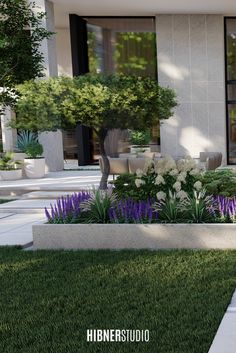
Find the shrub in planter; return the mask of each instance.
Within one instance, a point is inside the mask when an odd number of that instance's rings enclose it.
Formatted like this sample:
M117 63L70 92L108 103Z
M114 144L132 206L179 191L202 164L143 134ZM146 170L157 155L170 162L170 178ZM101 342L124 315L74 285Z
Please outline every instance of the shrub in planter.
M49 224L94 223L134 223L138 224L145 223L213 223L217 222L228 223L236 223L236 197L232 199L223 196L213 197L206 194L204 190L198 191L193 191L192 196L182 194L182 197L176 193L169 192L167 196L156 202L151 200L141 201L137 201L130 199L118 200L111 192L97 191L91 191L81 192L65 197L60 197L50 209L45 209L45 213Z
M151 201L141 201L137 202L131 199L123 200L118 200L114 194L112 194L111 190L107 191L94 190L89 192L80 192L70 196L59 198L54 206L52 204L50 209L45 209L45 212L48 222L53 224L64 223L141 223L153 223L158 221L158 214L152 207Z
M197 166L195 161L189 157L175 161L170 156L157 161L147 160L146 164L143 170L139 169L136 171L135 175L128 176L128 175L119 176L114 183L115 191L119 197L130 197L136 200L143 200L159 198L160 199L168 195L169 191L179 194L188 193L189 195L193 195L193 190L200 190L202 185L199 179L201 176L201 171Z
M158 212L154 210L152 202L150 200L144 201L135 201L131 199L124 200L120 200L113 205L109 210L109 219L110 223L126 223L124 224L131 223L157 223L159 219Z
M141 131L135 130L130 132L130 141L132 145L131 152L135 152L139 153L140 152L144 152L150 150L149 146L146 146L149 144L151 137L150 132L149 130L145 131Z
M216 195L220 195L230 197L234 197L236 194L236 173L229 169L221 169L223 170L209 171L205 172L200 179L205 189L208 194Z
M159 214L159 218L161 222L170 223L212 223L216 222L217 216L218 206L218 202L211 196L207 196L204 189L198 192L195 189L192 196L182 193L182 195L170 191L168 196L160 200L154 204L154 208Z
M21 166L22 162L17 160L14 160L14 154L11 152L6 152L0 160L0 177L4 180L17 180L21 178L22 176L22 170Z
M45 173L45 158L42 157L43 151L43 146L37 141L33 141L27 145L25 149L25 152L27 156L28 157L24 159L25 170L26 176L29 178L39 178L44 177Z

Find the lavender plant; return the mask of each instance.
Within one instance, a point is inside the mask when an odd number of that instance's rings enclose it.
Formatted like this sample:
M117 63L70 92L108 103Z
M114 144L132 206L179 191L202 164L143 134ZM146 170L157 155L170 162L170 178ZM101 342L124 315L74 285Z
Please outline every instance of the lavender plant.
M109 209L109 219L110 223L156 223L158 220L158 213L153 208L151 200L143 201L135 201L131 199L127 199L125 200L121 200L117 202L114 206Z
M218 215L220 219L220 221L225 222L229 222L236 223L236 197L230 198L223 196L218 196L214 198L216 203L217 203L217 207Z
M90 192L86 191L80 191L82 192L75 193L71 195L66 195L68 196L64 197L63 196L58 199L54 205L51 204L49 211L46 207L45 209L45 214L48 221L48 223L77 223L82 214L81 209L81 203L86 201L91 198L91 196Z

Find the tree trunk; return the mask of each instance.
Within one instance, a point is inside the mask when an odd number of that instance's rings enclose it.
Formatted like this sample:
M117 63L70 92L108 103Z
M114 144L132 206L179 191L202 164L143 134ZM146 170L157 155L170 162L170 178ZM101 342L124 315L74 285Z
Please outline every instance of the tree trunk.
M107 134L108 130L106 129L101 129L98 134L100 151L103 164L102 175L100 182L100 184L99 189L104 190L108 189L107 188L107 184L110 170L110 165L109 160L106 153L105 148L104 141L105 143L105 138Z

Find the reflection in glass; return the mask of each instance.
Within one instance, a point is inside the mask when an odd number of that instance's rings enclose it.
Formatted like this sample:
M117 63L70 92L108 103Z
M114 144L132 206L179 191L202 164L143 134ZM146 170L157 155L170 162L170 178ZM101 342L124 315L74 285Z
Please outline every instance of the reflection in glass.
M94 73L98 72L122 73L128 75L148 76L156 79L157 72L156 53L156 44L155 23L153 18L87 18L88 23L87 27L88 31L89 65L89 71Z
M121 73L127 75L135 75L157 79L156 39L155 22L154 18L91 18L87 18L88 42L89 70L92 73L98 73L102 72L109 73ZM110 155L115 157L120 153L129 152L129 147L128 134L121 131L117 132L113 131L110 141L106 148ZM153 148L158 151L160 142L160 125L153 127L151 134L151 139L150 143L154 145ZM96 158L99 153L97 146L96 136L93 137L94 147Z
M234 19L227 19L226 26L227 35L226 40L226 45L227 65L227 80L236 80L236 20Z
M230 163L236 163L236 105L228 105L228 130L229 148L229 159Z

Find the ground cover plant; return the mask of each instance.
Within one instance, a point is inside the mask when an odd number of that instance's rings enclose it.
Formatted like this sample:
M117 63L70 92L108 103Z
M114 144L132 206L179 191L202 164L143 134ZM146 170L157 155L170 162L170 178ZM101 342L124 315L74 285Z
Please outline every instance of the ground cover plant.
M230 169L221 169L223 170L209 171L205 172L200 179L203 185L203 186L208 194L216 195L221 195L230 197L234 197L236 194L236 175L234 171Z
M207 353L236 286L236 251L230 251L99 251L43 251L27 252L14 248L0 248L0 351L6 353L76 353L80 352L87 353L101 352L108 353ZM150 341L146 343L86 343L86 330L98 328L150 329Z

